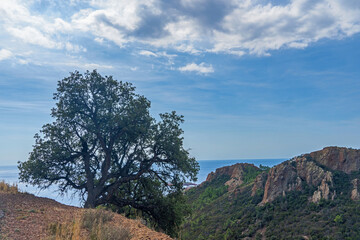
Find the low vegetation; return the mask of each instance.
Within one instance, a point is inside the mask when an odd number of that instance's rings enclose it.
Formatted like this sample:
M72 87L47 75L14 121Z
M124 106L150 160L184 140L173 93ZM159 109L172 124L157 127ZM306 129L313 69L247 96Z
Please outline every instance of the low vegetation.
M51 240L83 240L87 239L96 240L131 240L131 235L129 230L121 226L117 226L110 224L114 214L112 212L99 209L87 209L82 213L81 217L75 218L73 222L67 223L54 223L49 225L49 230L51 234Z
M63 205L51 199L38 197L31 194L25 193L12 194L6 192L0 191L0 239L9 240L21 239L25 239L58 240L118 240L141 239L171 239L169 236L152 230L143 225L139 220L128 219L122 215L102 209L83 209L75 207Z
M3 179L1 182L0 180L0 191L10 193L15 194L19 193L18 185L16 184L10 184L6 183Z

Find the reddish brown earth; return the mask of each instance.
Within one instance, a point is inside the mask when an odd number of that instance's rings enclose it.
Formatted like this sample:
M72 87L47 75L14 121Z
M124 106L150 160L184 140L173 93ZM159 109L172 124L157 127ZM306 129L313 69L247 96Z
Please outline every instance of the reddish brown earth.
M31 194L23 193L11 194L13 193L0 192L0 239L13 240L34 240L49 239L50 235L49 226L55 223L64 223L73 221L76 217L80 216L84 209L61 204L51 199L37 197ZM112 224L126 228L130 230L133 239L146 240L171 240L171 238L165 234L154 231L148 228L136 220L128 219L121 215L115 213Z

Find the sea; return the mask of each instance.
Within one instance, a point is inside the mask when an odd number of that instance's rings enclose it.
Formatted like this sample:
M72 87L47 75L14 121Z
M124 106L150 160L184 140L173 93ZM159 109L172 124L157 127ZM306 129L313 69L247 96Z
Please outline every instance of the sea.
M10 166L0 166L0 181L4 180L6 182L10 184L17 184L21 192L25 192L33 194L40 197L44 197L52 199L64 204L79 207L83 205L83 203L75 192L70 192L66 194L62 194L58 192L56 186L52 186L48 189L42 190L36 187L23 183L19 182L19 171L16 165ZM237 163L249 163L253 164L257 166L262 165L271 167L280 163L288 159L244 159L240 160L198 160L200 168L198 175L198 180L194 183L199 184L206 180L207 175L212 172L221 167L233 165Z

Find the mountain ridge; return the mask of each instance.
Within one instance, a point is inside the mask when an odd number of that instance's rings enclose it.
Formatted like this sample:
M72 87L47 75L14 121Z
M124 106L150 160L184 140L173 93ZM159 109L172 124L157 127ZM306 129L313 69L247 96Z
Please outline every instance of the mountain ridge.
M252 196L254 196L258 190L264 191L264 196L261 205L272 201L277 197L285 194L290 191L297 190L302 190L302 186L303 182L318 188L314 193L313 197L311 198L313 202L318 202L323 198L327 200L336 197L336 192L330 192L330 187L333 186L333 173L327 169L335 171L340 171L349 174L360 169L360 150L353 149L342 147L326 147L321 150L301 155L274 166L270 168L269 172L260 174L256 177L254 185L252 189ZM261 170L253 164L243 163L237 163L236 165L221 167L210 173L207 177L206 182L209 182L222 175L227 175L231 177L225 184L229 187L229 191L233 191L244 182L242 180L244 169L252 168L255 170ZM358 186L360 182L360 179L353 179L353 183L354 187L352 197L353 200L360 198Z
M259 168L250 164L237 164L220 168L209 174L207 180L195 188L190 190L186 193L194 210L194 215L183 226L184 239L321 239L360 239L360 231L352 229L354 225L360 226L360 206L359 201L360 171L360 150L340 147L327 147L321 150L301 155L281 163L271 168ZM206 226L210 230L205 230L203 226ZM197 235L201 237L190 238ZM248 175L249 172L256 173Z

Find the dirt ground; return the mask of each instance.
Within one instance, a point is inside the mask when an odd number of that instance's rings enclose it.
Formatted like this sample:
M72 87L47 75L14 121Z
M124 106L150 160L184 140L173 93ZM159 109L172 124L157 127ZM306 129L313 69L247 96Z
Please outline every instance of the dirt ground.
M52 199L37 197L31 194L23 193L11 194L13 193L0 192L0 240L34 240L49 239L50 235L49 224L70 222L80 215L84 209L61 204ZM128 219L121 215L115 213L112 224L120 226L129 229L134 240L171 240L172 238L162 233L157 232L150 229L136 220Z

